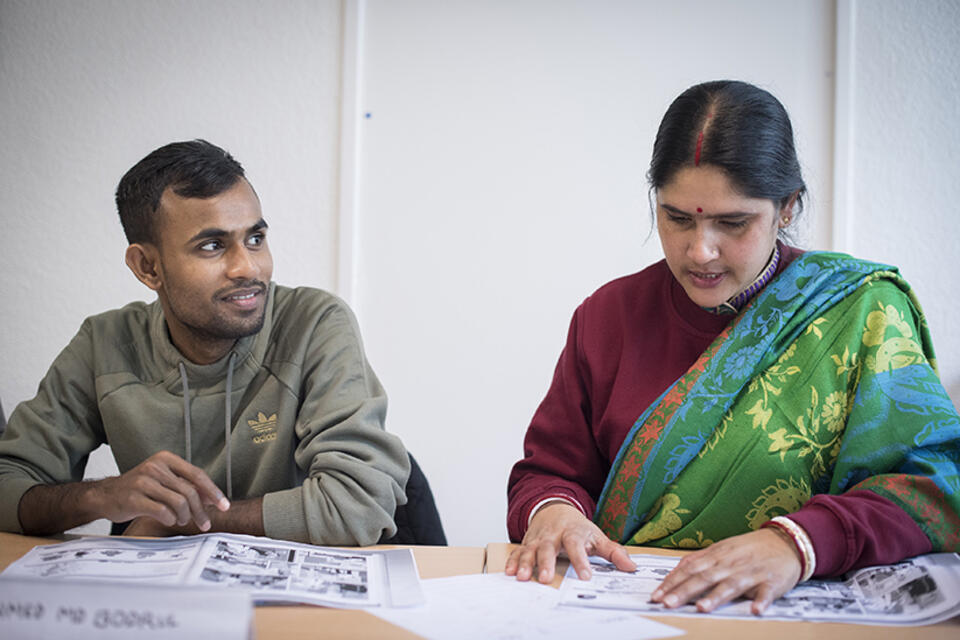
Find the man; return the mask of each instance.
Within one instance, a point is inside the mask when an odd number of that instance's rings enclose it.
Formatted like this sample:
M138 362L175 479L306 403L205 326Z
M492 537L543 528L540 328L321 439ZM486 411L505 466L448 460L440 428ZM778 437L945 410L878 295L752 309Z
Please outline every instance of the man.
M2 530L38 535L52 534L103 517L117 523L131 521L127 534L156 536L213 531L245 533L319 544L367 545L394 534L394 509L403 502L410 462L400 440L384 431L387 397L365 358L355 320L343 301L317 289L287 288L271 283L272 261L259 201L242 168L227 152L203 140L169 144L141 159L120 181L115 200L129 244L124 258L135 276L158 295L152 305L138 302L87 319L46 375L36 397L14 409L0 444L0 526ZM97 481L80 481L88 454L104 442L110 444L121 475Z

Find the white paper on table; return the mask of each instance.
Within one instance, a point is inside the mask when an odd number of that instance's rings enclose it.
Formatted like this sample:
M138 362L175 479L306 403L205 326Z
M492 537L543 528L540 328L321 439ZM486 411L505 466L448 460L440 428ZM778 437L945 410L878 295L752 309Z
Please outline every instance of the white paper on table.
M193 586L246 591L259 603L309 603L343 608L413 606L424 602L414 558L411 549L366 550L330 548L237 534L203 534L194 536L148 540L118 537L86 537L62 543L36 547L7 567L1 574L6 577L42 578L52 581L64 579L133 584Z
M763 614L762 619L822 621L863 624L916 626L936 623L960 614L960 555L953 553L935 553L915 557L896 564L864 568L848 573L843 579L815 580L804 582L773 602ZM568 570L560 589L560 604L572 608L604 608L636 611L657 615L688 615L721 618L759 619L750 612L750 602L742 599L723 606L708 614L698 612L692 604L670 609L649 601L652 592L679 561L678 556L630 555L638 568L632 573L619 571L610 562L598 557L591 557L592 578L586 581L578 580L572 566Z
M520 582L499 572L495 574L480 574L421 580L427 599L427 605L403 609L376 609L368 612L431 640L493 640L586 638L607 635L625 640L673 637L685 633L681 630L645 618L634 612L557 607L560 593L555 589L535 582Z

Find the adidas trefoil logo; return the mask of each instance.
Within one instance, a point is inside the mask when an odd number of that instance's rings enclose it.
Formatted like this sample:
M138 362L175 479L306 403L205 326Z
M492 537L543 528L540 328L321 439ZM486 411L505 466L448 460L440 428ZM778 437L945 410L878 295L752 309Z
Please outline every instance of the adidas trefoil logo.
M251 427L255 434L252 439L254 444L260 444L274 440L278 437L276 429L277 421L277 414L275 413L268 417L262 412L258 412L256 420L247 420L248 425Z

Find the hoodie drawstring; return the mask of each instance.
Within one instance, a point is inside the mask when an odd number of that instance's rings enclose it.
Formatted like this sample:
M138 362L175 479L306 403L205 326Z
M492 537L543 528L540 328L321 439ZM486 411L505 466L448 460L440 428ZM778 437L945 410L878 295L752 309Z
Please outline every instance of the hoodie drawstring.
M231 436L232 414L231 398L233 371L237 354L232 351L228 363L225 394L225 438L226 460L226 492L228 500L232 500L232 449ZM185 367L182 361L178 363L183 388L185 443L186 461L192 464L191 423L191 416L188 380Z
M192 464L191 424L190 402L189 393L188 380L183 362L179 363L179 368L183 390L184 417L186 461Z
M236 352L232 352L228 362L225 398L225 430L226 452L227 461L226 470L227 498L232 501L232 465L231 444L232 408L231 403L232 381L234 364L237 356Z

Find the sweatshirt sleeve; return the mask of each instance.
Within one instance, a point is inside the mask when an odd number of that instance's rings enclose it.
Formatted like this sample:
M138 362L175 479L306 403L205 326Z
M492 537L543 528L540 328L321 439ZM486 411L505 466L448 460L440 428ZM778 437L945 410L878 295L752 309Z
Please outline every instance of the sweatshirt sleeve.
M264 495L263 512L265 532L270 537L330 545L368 545L395 533L394 515L397 505L406 503L404 489L410 470L409 458L399 438L386 432L384 426L387 404L386 395L365 357L356 322L346 305L339 302L324 310L309 339L303 373L301 404L296 425L298 445L293 453L295 462L307 477L300 487Z
M11 414L5 431L0 439L0 530L22 534L18 513L19 503L24 493L36 484L55 484L81 480L89 454L104 441L103 428L98 409L94 374L92 368L90 327L87 321L70 343L57 357L41 382L35 397L20 404Z
M806 531L813 545L816 558L815 577L839 576L854 568L898 562L906 558L930 552L932 548L930 541L919 526L899 507L888 499L866 490L855 490L839 495L820 494L815 496L798 511L788 516Z
M583 307L581 305L572 319L566 343L558 361L550 388L531 421L524 439L524 457L514 465L508 481L508 531L511 541L520 541L526 532L531 510L546 498L554 497L564 498L578 505L588 518L592 518L595 507L595 497L602 489L608 464L597 447L590 422L591 408L587 382L581 357L579 334Z

